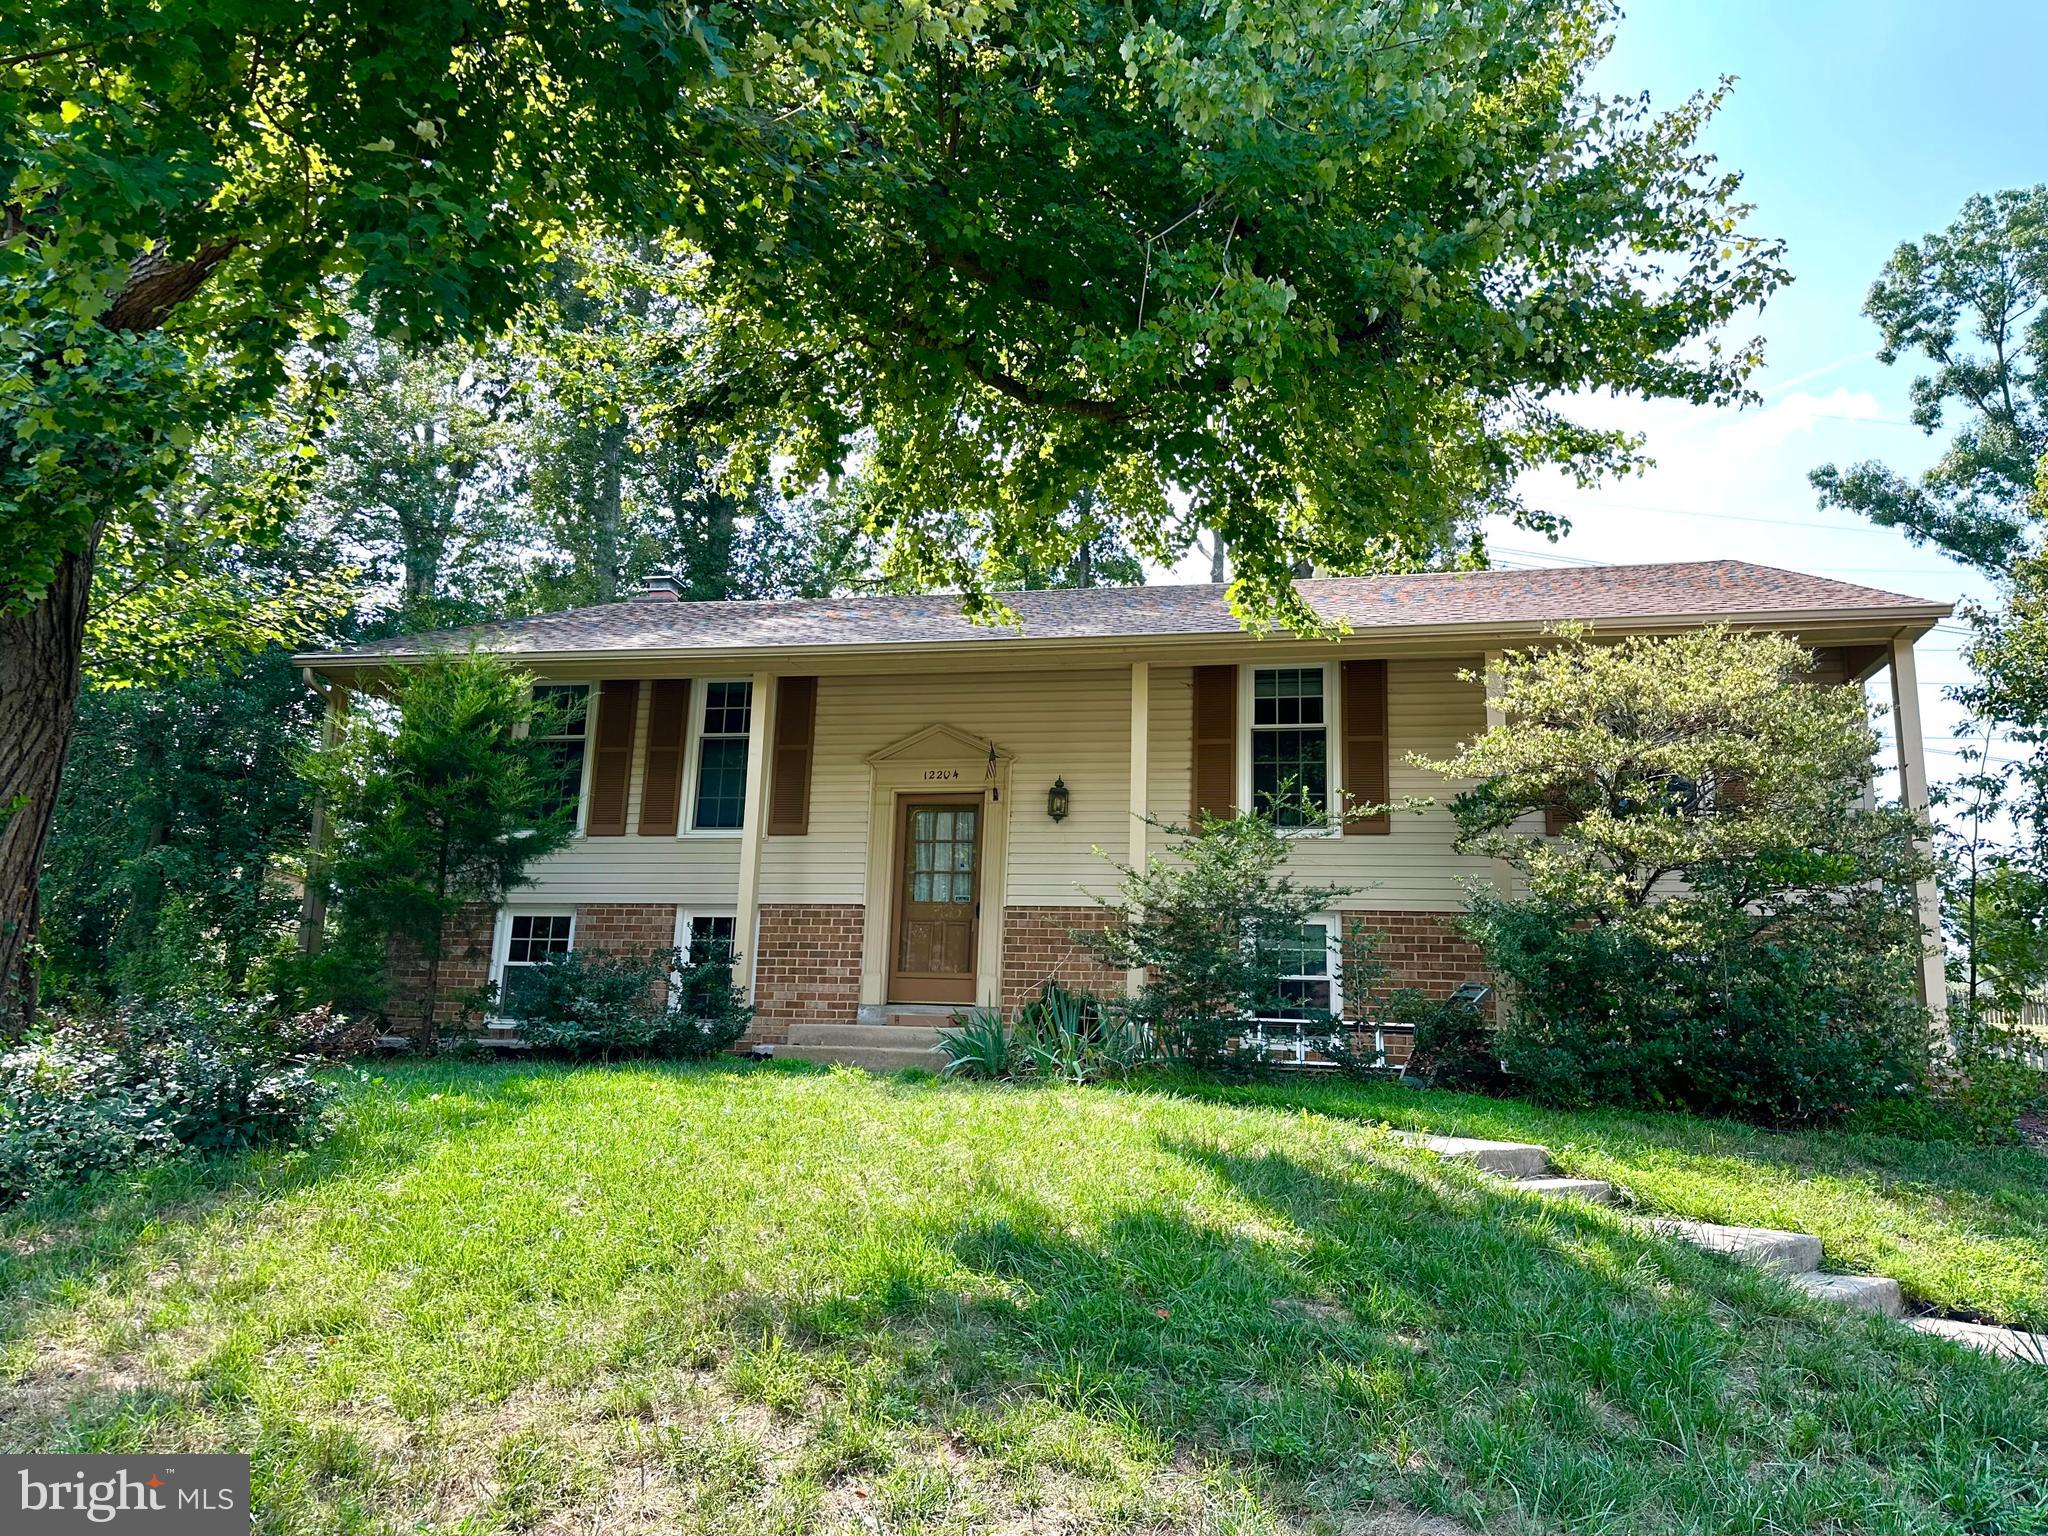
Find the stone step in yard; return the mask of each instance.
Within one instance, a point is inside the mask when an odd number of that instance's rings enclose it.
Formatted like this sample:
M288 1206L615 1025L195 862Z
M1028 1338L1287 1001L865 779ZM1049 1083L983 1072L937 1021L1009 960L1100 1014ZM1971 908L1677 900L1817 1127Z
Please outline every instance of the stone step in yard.
M1775 1272L1796 1288L1835 1305L1897 1319L1915 1330L1951 1340L1960 1345L2016 1361L2048 1366L2048 1334L1933 1317L1904 1318L1905 1298L1898 1282L1888 1277L1830 1274L1819 1270L1824 1250L1820 1239L1809 1234L1673 1218L1655 1218L1649 1224L1654 1231L1726 1257ZM1548 1149L1539 1145L1442 1136L1410 1136L1405 1139L1449 1161L1462 1162L1507 1181L1513 1189L1536 1196L1613 1203L1613 1191L1608 1181L1565 1177L1553 1173Z
M2032 1333L2017 1329L1934 1317L1906 1319L1908 1326L1920 1332L1931 1334L1979 1351L2034 1365L2048 1365L2048 1334Z
M1822 1258L1822 1241L1809 1235L1761 1228L1718 1225L1699 1221L1663 1218L1650 1223L1655 1231L1738 1261L1792 1276L1817 1270Z

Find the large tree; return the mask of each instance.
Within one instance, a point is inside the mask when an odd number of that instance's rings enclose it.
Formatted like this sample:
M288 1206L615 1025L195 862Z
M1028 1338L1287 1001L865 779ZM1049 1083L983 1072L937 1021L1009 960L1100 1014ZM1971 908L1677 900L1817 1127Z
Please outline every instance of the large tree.
M1525 471L1551 465L1588 478L1638 462L1639 443L1572 423L1555 402L1577 390L1724 402L1742 396L1754 346L1716 344L1710 333L1782 281L1779 245L1746 232L1737 184L1695 146L1718 90L1656 115L1639 98L1601 99L1586 87L1616 11L1602 0L1402 0L1367 8L1308 0L1229 5L1042 0L856 34L832 27L750 51L756 90L774 109L744 116L730 151L698 168L702 199L685 228L706 250L705 409L746 430L766 419L801 468L827 474L852 450L886 514L894 561L973 589L979 550L1045 547L1052 523L1086 490L1139 555L1170 562L1207 526L1228 542L1241 613L1309 622L1288 583L1298 564L1349 572L1442 558L1488 513L1549 525L1515 490ZM817 57L849 48L861 66L818 78Z
M1815 469L1811 477L1824 505L1840 507L1901 531L1995 577L2007 576L2015 561L2038 546L2042 515L2031 498L2037 466L2048 453L2048 185L1970 198L1948 229L1899 246L1868 293L1863 311L1880 329L1879 359L1889 365L1916 354L1932 367L1911 383L1912 419L1929 435L1950 431L1949 443L1933 467L1914 479L1876 461Z
M1170 560L1201 525L1228 539L1243 613L1305 620L1287 585L1297 562L1343 571L1434 558L1492 511L1544 522L1512 489L1524 469L1557 464L1585 478L1635 463L1638 444L1572 424L1553 402L1577 390L1721 401L1741 396L1756 351L1710 334L1783 280L1778 246L1746 232L1737 184L1694 144L1718 92L1663 114L1586 89L1616 12L1608 0L1402 0L1366 10L1334 0L1250 0L1237 5L1078 0L595 6L429 0L388 13L260 0L169 0L138 17L84 0L54 0L0 22L1 157L12 200L0 238L0 321L19 342L1 379L0 796L22 806L0 836L0 971L10 970L70 724L89 571L104 531L177 464L182 435L274 378L289 341L345 301L415 343L488 328L530 297L571 216L669 228L693 242L703 326L677 340L678 421L722 432L741 481L772 451L807 485L859 461L898 565L973 584L941 530L963 511L978 525L970 548L1035 548L1084 490L1137 554Z
M485 327L513 311L573 211L662 218L695 85L723 67L724 37L697 12L657 5L577 7L522 0L486 7L435 0L384 10L252 0L168 0L145 9L50 0L0 15L0 331L10 338L0 366L0 816L0 978L13 978L29 928L30 899L72 726L93 564L111 528L146 536L155 494L181 474L187 445L230 413L271 392L293 341L339 324L330 309L352 302L390 332L420 341Z

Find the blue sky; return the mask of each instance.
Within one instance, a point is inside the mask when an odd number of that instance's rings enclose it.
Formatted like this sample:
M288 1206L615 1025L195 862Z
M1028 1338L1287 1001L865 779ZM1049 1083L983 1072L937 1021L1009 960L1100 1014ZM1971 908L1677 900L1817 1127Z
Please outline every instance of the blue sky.
M1574 531L1557 545L1507 529L1493 539L1498 564L1513 565L1738 557L1805 570L1949 601L1985 587L1956 566L1892 533L1817 507L1805 474L1816 464L1876 457L1907 471L1926 465L1935 446L1906 420L1910 361L1887 368L1875 361L1875 330L1860 313L1864 292L1896 244L1946 226L1968 194L2048 181L2048 120L2038 97L2048 50L2048 4L2041 0L1774 0L1643 0L1624 17L1596 85L1608 93L1648 91L1654 104L1668 107L1725 74L1738 80L1705 145L1744 177L1754 230L1784 238L1794 280L1737 334L1765 337L1764 405L1737 412L1600 400L1584 402L1579 415L1645 431L1656 470L1589 494L1550 479L1530 486L1542 503L1571 515ZM1955 633L1936 632L1920 647L1923 707L1936 778L1943 776L1955 714L1938 695L1963 672Z

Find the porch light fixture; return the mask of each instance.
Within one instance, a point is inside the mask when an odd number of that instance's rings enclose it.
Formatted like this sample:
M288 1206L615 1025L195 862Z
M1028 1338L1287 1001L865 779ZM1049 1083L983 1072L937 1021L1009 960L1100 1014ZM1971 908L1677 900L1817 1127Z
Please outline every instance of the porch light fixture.
M1050 818L1056 823L1063 821L1068 816L1070 808L1070 793L1062 777L1056 777L1055 781L1048 791L1047 798L1047 811Z

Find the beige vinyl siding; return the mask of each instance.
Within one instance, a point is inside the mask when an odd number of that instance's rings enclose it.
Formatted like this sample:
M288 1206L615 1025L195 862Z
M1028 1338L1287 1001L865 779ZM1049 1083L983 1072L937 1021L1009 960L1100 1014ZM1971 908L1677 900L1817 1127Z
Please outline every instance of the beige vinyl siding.
M991 740L1012 757L1006 904L1074 906L1114 887L1114 876L1094 847L1121 855L1128 845L1129 669L1066 671L820 677L808 835L764 838L761 900L770 903L861 903L864 899L870 782L867 757L937 723ZM642 837L637 834L649 689L643 688L629 796L627 836L580 840L542 863L520 901L655 902L729 908L736 899L739 840L735 834ZM1491 863L1451 853L1451 820L1441 803L1421 815L1398 814L1385 838L1300 838L1292 863L1301 878L1360 888L1350 904L1446 912L1462 905L1460 875L1491 876ZM1455 677L1477 659L1393 659L1388 670L1393 795L1447 797L1457 789L1410 763L1411 752L1442 756L1485 727L1482 690ZM1151 669L1148 807L1158 819L1184 824L1190 795L1191 669L1156 665ZM1065 778L1072 814L1057 825L1045 813L1045 794L1056 776ZM693 733L703 706L702 678L692 689ZM695 786L686 782L685 823Z
M1432 797L1437 803L1421 814L1396 812L1386 837L1299 837L1290 864L1298 879L1357 888L1346 906L1449 912L1463 906L1462 876L1492 877L1492 862L1452 852L1453 824L1444 802L1462 786L1412 764L1410 754L1444 757L1486 728L1483 688L1458 679L1459 670L1480 668L1481 658L1393 659L1387 668L1392 797L1397 803L1410 797ZM1154 816L1177 824L1187 821L1190 802L1192 681L1190 668L1153 668L1149 798ZM1164 848L1164 837L1154 831L1154 851ZM1245 750L1240 722L1239 754Z
M699 908L731 908L736 901L739 842L738 834L641 837L637 832L643 784L646 732L652 689L642 686L639 698L629 785L626 835L578 839L534 867L534 883L514 893L514 902L670 903ZM700 716L703 705L702 681L693 681L690 708ZM686 782L684 789L684 824L694 797L694 782Z
M773 902L860 902L864 899L870 779L866 758L932 725L944 725L993 742L1012 757L1008 865L1004 902L1014 905L1073 904L1085 900L1079 888L1108 890L1115 882L1091 846L1121 850L1127 843L1129 671L1120 669L1058 672L821 677L818 692L809 832L803 837L767 838L763 854L762 900ZM1046 814L1045 795L1056 776L1065 778L1073 810L1057 825ZM977 789L971 780L934 789Z

